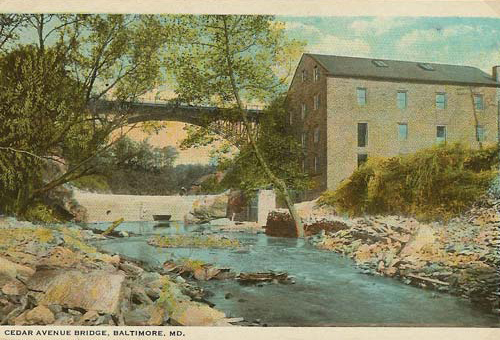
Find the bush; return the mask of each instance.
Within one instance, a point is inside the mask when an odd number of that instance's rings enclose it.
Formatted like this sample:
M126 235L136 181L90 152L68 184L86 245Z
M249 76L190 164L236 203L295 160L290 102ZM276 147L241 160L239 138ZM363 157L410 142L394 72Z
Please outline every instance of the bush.
M371 159L364 165L358 169L334 191L327 191L319 198L319 204L333 206L339 211L354 216L358 216L366 214L395 214L415 217L423 221L436 220L447 220L467 210L476 199L487 192L497 172L496 168L498 164L498 151L497 147L478 150L473 150L466 148L459 144L452 145L442 145L422 150L412 155L400 156L384 159Z
M61 218L57 214L52 208L44 204L37 202L28 208L24 216L25 219L29 221L39 222L46 223L56 223L61 222Z
M105 193L110 191L110 188L106 178L101 175L88 175L90 176L85 176L77 179L71 182L71 184L80 189L101 193Z

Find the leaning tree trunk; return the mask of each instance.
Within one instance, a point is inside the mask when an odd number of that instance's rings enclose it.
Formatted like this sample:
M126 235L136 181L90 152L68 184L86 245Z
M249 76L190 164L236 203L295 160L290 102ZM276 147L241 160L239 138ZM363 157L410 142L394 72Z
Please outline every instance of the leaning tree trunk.
M286 183L275 175L268 165L265 159L257 145L255 138L252 132L252 127L245 110L244 110L239 92L235 79L231 54L229 50L229 37L226 19L224 16L225 51L225 54L228 67L228 73L231 83L232 91L237 104L237 107L243 121L247 135L248 141L254 152L259 163L270 180L283 197L295 225L297 236L300 238L304 237L304 228L300 217L295 208L287 188Z

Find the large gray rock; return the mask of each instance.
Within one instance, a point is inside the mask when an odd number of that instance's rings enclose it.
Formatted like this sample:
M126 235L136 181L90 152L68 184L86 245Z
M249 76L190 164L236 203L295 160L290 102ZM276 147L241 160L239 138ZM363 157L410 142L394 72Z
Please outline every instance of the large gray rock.
M54 315L51 310L44 306L40 305L22 314L15 319L14 322L17 325L46 325L54 323L55 319Z
M225 321L225 314L206 305L200 303L188 301L183 301L175 304L174 310L170 318L172 325L185 326L219 326L228 325Z
M125 277L122 273L118 272L112 273L105 271L96 270L89 273L83 273L79 271L65 271L52 270L34 277L34 280L28 282L28 288L46 292L41 298L39 304L48 306L54 304L72 308L83 309L87 311L92 310L105 313L113 314L117 314L123 284Z
M216 219L224 218L227 214L228 195L224 195L210 196L204 197L199 199L194 202L191 212L186 217L187 222L198 223L203 222L207 222Z
M7 258L0 257L0 285L2 286L9 282L17 277L24 279L26 279L33 275L35 271L30 268L13 262L6 259Z

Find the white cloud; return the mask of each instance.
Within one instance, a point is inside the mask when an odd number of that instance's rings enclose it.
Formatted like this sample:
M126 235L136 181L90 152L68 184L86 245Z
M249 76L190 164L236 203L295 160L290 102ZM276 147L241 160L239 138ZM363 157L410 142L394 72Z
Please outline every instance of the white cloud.
M353 21L349 27L357 36L361 36L369 34L381 35L391 30L407 25L414 23L414 19L410 19L406 18L402 19L400 18L380 17L376 17L378 18L367 20L357 20Z
M434 29L414 30L402 36L395 44L396 58L408 60L458 64L478 67L489 74L492 66L500 62L500 53L499 49L495 47L495 43L500 44L498 37L499 32L492 30L486 30L482 27L477 27L465 25L456 25L440 29Z
M289 22L285 22L285 29L288 30L296 30L303 31L301 32L308 34L306 33L312 34L310 33L316 34L320 33L320 31L317 27L310 25L309 25L294 21L287 21Z
M306 48L309 53L327 54L340 55L351 56L366 57L370 57L371 52L372 50L370 45L365 41L359 38L352 39L344 38L332 35L325 35L320 38L318 42L312 45L310 45Z

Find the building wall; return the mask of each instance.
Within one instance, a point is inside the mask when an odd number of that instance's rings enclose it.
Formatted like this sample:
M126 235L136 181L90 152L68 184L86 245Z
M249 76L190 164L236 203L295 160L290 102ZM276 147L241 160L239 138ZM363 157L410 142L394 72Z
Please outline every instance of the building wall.
M327 124L328 129L327 140L327 188L334 189L357 168L357 153L366 153L370 157L384 157L413 152L436 144L436 125L445 125L447 132L447 142L460 142L475 147L480 146L476 139L475 122L471 91L483 95L485 109L476 111L478 125L485 127L486 135L484 145L496 143L497 117L496 89L487 87L473 87L450 85L423 84L329 77L327 83L328 100L327 105ZM357 124L361 122L368 123L368 143L366 147L357 147ZM435 95L439 92L447 94L447 105L445 109L437 109L435 103ZM396 98L397 91L407 91L407 108L398 109ZM359 87L367 89L367 104L361 107L357 101L356 91ZM403 141L398 140L398 123L408 123L408 139Z
M289 113L293 115L292 119L291 130L299 142L303 132L307 132L307 146L305 149L305 169L311 176L314 182L315 187L311 190L307 192L304 198L309 199L316 197L327 188L327 174L326 170L327 158L327 108L326 87L327 83L326 70L324 69L309 56L304 55L296 70L295 76L290 87L288 96L289 100ZM304 102L307 107L307 114L304 120L301 119L301 107ZM314 128L319 127L319 142L314 144ZM314 110L314 96L319 95L320 101L318 109ZM317 66L320 73L318 82L314 80L314 67ZM318 163L318 168L316 172L314 169L314 157L317 157ZM302 70L306 70L306 79L302 82Z

